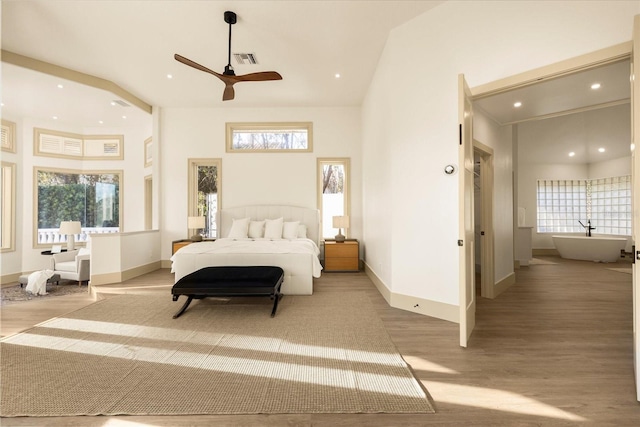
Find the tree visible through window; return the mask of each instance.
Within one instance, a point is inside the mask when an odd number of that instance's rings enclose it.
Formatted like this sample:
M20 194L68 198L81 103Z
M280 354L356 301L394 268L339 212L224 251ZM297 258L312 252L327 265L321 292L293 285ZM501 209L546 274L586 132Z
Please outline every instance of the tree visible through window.
M63 241L67 238L58 234L58 229L62 221L81 221L82 234L76 237L76 241L86 241L87 233L116 232L120 231L120 188L121 172L79 172L37 169L36 175L38 219L37 217L38 244L52 243Z
M265 152L274 151L281 152L285 151L296 152L307 152L312 151L312 124L306 122L302 123L227 123L226 129L227 147L227 151L234 151Z
M203 238L217 238L217 222L216 220L219 204L220 173L221 163L221 159L189 159L189 216L205 216L205 229L201 231Z
M333 226L332 218L335 216L349 215L348 200L348 189L349 159L318 159L319 181L319 208L321 212L322 228L322 238L333 238L338 232ZM348 230L343 230L343 234L347 235Z

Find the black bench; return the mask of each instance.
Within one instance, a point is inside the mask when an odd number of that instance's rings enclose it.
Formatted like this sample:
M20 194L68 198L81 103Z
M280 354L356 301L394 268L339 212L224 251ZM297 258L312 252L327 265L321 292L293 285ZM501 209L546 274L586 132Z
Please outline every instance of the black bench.
M193 299L200 299L208 297L263 296L267 296L274 300L271 317L275 316L279 300L281 296L280 290L284 277L283 268L271 266L225 266L223 267L206 267L184 276L176 282L172 288L173 301L177 301L180 295L185 295L189 298L182 307L173 317L174 319L180 316L188 307Z

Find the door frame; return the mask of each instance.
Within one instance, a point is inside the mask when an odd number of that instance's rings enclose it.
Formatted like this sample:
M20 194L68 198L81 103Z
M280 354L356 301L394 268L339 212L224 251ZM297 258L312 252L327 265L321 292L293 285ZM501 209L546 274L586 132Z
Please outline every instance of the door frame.
M634 19L634 32L632 40L569 59L504 78L471 88L472 101L515 89L532 85L542 81L568 75L593 68L627 59L632 59L632 73L634 73L633 57L634 45L640 51L640 16L636 15ZM634 314L633 318L634 374L636 381L636 397L640 402L640 280L637 263L633 265L633 294ZM640 99L640 85L636 82L632 87L631 99L632 111L632 117L631 124L633 141L637 149L640 136L640 119L635 118L638 114L634 112L634 98ZM635 173L635 168L640 166L632 153L632 160L634 164L632 178L633 198L638 199L636 193L640 193L640 173ZM635 199L632 224L634 241L640 234L640 226L639 211L636 207L639 202ZM635 259L640 257L640 250L634 254ZM464 218L460 218L460 222L464 222ZM636 127L635 122L639 122Z
M481 283L481 296L486 298L495 299L495 285L494 240L493 213L494 172L493 165L493 149L490 147L474 139L473 144L474 152L478 154L480 159L480 179L481 227L480 249Z

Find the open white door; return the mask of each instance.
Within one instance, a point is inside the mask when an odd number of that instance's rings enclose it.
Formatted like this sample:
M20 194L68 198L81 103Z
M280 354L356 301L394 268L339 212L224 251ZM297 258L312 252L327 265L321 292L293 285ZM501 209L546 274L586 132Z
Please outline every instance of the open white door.
M638 255L640 247L640 162L636 154L640 148L640 61L635 61L635 53L640 54L640 14L634 17L633 48L631 59L631 110L632 114L631 121L631 130L633 147L632 154L632 177L633 199L633 239L635 243L635 263L633 267L633 328L634 366L637 398L640 402L640 268Z
M475 325L475 267L474 244L474 160L472 130L472 110L471 93L462 73L459 77L459 162L460 166L459 183L459 255L460 271L459 275L460 333L460 346L466 347L470 336Z

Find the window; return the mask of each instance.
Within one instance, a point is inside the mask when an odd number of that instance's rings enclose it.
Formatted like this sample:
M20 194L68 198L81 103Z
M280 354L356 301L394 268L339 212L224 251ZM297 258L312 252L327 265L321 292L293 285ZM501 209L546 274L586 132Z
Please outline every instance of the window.
M0 182L1 198L1 224L0 233L1 248L2 252L15 251L15 222L16 190L16 166L14 163L2 162L1 165Z
M350 158L318 158L317 162L318 178L318 206L321 216L321 222L322 238L334 238L339 231L333 227L332 216L349 216L349 178ZM342 230L343 234L347 236L348 230Z
M81 221L82 233L76 237L76 242L85 242L89 233L111 233L120 232L122 225L122 194L120 186L122 179L122 171L81 171L35 168L35 177L34 182L35 188L37 213L36 236L35 247L43 247L52 244L66 241L66 236L58 234L59 225L63 221Z
M300 122L298 123L226 123L226 134L227 152L312 152L312 123L308 122Z
M598 234L631 235L631 181L630 176L624 176L592 180L538 180L537 185L537 232L542 233L560 232L564 233L585 232L579 221L586 225L586 221L591 220L592 226L596 227Z
M205 216L205 228L202 232L203 238L215 238L219 237L217 233L217 221L216 219L219 208L220 199L221 171L221 159L188 159L189 174L188 193L189 197L188 216Z
M16 151L16 145L15 141L16 129L16 123L12 122L2 119L0 127L1 141L1 150L13 153L17 152Z

